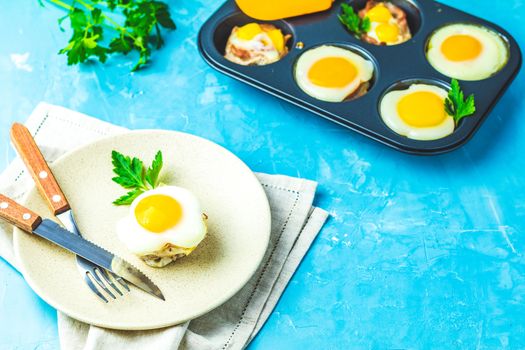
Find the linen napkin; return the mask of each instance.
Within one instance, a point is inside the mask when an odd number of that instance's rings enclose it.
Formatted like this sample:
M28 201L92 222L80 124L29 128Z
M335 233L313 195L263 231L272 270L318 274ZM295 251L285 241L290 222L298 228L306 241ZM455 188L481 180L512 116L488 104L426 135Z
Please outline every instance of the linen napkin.
M58 312L58 325L61 348L66 349L113 349L238 349L244 349L259 331L269 316L303 257L326 220L328 215L326 211L312 206L317 184L312 181L284 176L258 173L257 176L266 192L270 203L272 219L272 229L269 247L261 265L250 281L233 297L223 305L205 315L184 324L157 330L141 331L120 331L101 328L83 323ZM113 125L65 108L44 103L40 103L25 123L34 136L46 159L51 162L65 152L104 136L125 132L124 128ZM33 182L20 159L16 158L0 176L0 192L20 201ZM0 222L0 255L16 268L18 264L13 252L12 239L12 227Z

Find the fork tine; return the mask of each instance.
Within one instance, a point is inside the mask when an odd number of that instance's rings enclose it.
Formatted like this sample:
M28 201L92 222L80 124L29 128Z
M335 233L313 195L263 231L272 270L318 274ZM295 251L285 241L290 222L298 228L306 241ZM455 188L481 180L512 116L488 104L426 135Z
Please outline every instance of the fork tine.
M105 271L124 288L129 292L130 292L130 289L126 281L121 277L115 274L110 271Z
M123 294L117 286L115 285L105 269L100 269L97 271L101 273L100 274L111 287L120 295L123 296Z
M90 277L91 273L88 271L86 271L84 278L84 279L86 283L89 287L93 293L94 293L102 300L106 303L108 303L108 301L105 296L101 293L95 285Z
M93 273L90 274L101 288L110 296L114 299L116 299L116 296L106 287L104 283L101 279L97 272L99 272L99 268L96 267L93 269Z

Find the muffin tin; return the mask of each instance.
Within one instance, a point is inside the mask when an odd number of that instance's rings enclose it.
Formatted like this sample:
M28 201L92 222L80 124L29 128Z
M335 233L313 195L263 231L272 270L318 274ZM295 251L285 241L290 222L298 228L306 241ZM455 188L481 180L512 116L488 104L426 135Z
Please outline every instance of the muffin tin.
M273 95L403 152L426 155L444 153L457 148L467 142L487 117L489 113L519 71L522 59L520 50L514 38L502 28L490 22L431 0L396 0L390 1L404 10L413 36L411 40L394 46L377 46L362 41L347 31L338 19L341 1L335 1L330 10L283 20L265 22L253 19L243 14L236 5L234 0L229 0L203 24L199 34L199 49L206 62L219 71ZM469 23L482 25L499 33L508 45L509 59L506 65L490 78L478 81L459 81L466 96L473 93L475 97L477 110L475 114L462 120L451 135L441 139L429 141L412 140L396 133L386 126L379 115L379 104L383 95L392 90L403 89L414 83L425 83L449 89L450 78L436 71L427 60L425 52L428 39L436 29L451 23ZM325 44L343 47L355 52L372 61L375 69L369 90L365 95L355 99L337 103L320 101L308 95L299 88L294 79L294 65L298 57L307 50ZM223 56L227 40L234 26L241 26L250 22L272 23L286 34L292 34L292 38L288 41L289 53L279 61L265 66L243 66L226 60ZM366 0L345 1L359 11L365 6Z

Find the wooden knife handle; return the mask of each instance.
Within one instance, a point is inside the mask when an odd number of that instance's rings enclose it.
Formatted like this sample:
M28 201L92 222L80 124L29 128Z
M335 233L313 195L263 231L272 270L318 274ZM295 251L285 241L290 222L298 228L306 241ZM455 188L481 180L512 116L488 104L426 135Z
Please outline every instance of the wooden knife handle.
M1 218L27 232L31 232L39 226L43 219L35 213L5 196L0 193L0 218Z
M58 183L28 129L23 125L18 123L14 123L11 129L11 139L17 151L24 162L35 182L40 192L46 199L49 206L55 215L62 213L70 209L70 206Z

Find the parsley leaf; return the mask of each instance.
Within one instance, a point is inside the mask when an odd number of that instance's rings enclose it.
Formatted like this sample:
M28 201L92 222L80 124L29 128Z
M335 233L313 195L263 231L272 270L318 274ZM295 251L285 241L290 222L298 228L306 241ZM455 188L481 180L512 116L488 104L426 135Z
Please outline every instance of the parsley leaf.
M158 151L152 163L151 167L148 168L146 172L146 181L153 187L157 187L158 185L158 180L159 174L162 168L163 164L162 154L161 151Z
M175 24L171 18L169 11L169 9L167 5L161 2L156 2L155 12L155 16L159 24L163 27L169 29L176 29L176 25Z
M114 167L113 172L119 176L113 178L113 181L117 183L126 188L141 187L144 183L144 172L143 170L144 166L141 160L137 158L130 159L132 158L123 155L116 151L112 151L112 163Z
M126 156L114 150L112 153L113 172L118 176L113 177L112 180L125 188L130 190L128 193L115 200L113 203L117 205L129 205L137 197L144 192L157 187L159 183L158 178L163 165L162 151L158 151L150 167L146 169L143 163L139 158Z
M473 94L469 95L467 99L464 99L464 94L459 85L459 83L456 79L452 79L451 84L451 88L445 101L445 109L446 113L452 116L456 124L457 125L460 120L465 117L474 114L476 110L474 98Z
M72 65L85 62L93 58L98 58L103 64L111 54L120 53L126 55L133 51L138 52L138 60L131 70L136 71L149 63L152 50L161 48L164 44L161 28L172 30L177 28L171 17L168 5L161 1L151 0L76 0L69 2L62 0L46 0L67 10L68 14L58 20L60 30L64 31L62 24L68 18L73 32L67 46L60 50L59 54L66 54L68 65ZM120 23L113 18L125 18Z
M339 19L344 26L352 33L358 36L369 31L370 29L370 20L368 17L362 18L356 13L352 6L342 2L341 6L342 14L338 16Z
M73 30L73 34L67 46L59 51L60 54L66 54L68 58L68 65L86 61L91 56L96 56L101 62L105 62L107 58L107 53L105 48L99 46L99 42L103 39L103 30L100 24L100 11L95 9L88 14L77 8L72 8L68 16ZM60 25L64 18L60 18L59 25Z
M141 194L145 192L139 189L135 189L120 197L113 202L113 204L118 205L131 205L131 204L135 198L136 198Z

